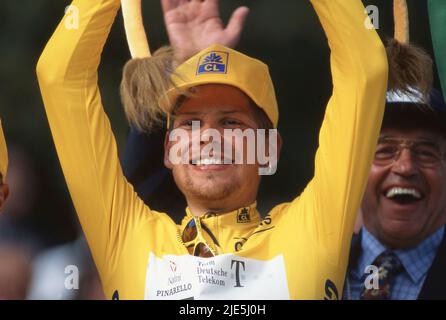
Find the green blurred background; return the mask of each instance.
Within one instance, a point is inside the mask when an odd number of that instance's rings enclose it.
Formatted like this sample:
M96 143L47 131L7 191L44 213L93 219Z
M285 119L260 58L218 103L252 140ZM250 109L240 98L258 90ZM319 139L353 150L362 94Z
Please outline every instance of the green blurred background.
M20 172L26 166L28 174L22 177L21 183L11 201L8 214L13 214L14 210L27 211L12 218L25 229L35 234L44 247L74 240L78 234L78 225L56 155L35 76L35 67L40 53L64 13L64 9L71 1L39 0L23 0L19 1L0 1L0 82L0 114L3 119L5 133L11 152L11 171ZM236 7L246 4L251 10L238 50L259 58L269 65L275 83L280 109L280 122L279 129L284 139L284 146L278 170L274 176L265 178L259 196L261 207L267 209L276 203L289 200L301 192L312 176L314 153L316 149L318 131L331 90L331 80L329 66L329 53L325 38L314 11L308 0L221 0L221 9L225 22ZM120 150L122 150L128 128L120 103L119 88L122 69L129 56L124 34L122 17L118 16L104 52L100 73L100 86L106 110L111 120ZM426 0L408 0L410 12L411 32L412 41L432 53ZM143 6L152 51L167 42L159 0L144 0ZM377 5L380 11L379 32L383 39L393 34L392 0L365 0L365 5ZM20 202L29 202L25 207L20 209Z

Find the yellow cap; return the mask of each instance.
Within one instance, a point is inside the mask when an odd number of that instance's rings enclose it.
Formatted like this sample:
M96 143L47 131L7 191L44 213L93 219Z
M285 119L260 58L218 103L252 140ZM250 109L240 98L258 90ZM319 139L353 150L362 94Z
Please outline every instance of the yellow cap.
M0 172L3 177L3 181L4 181L6 176L8 163L8 157L6 143L3 132L1 124L1 120L0 122Z
M179 90L173 88L168 91L165 98L161 99L160 103L167 111L172 103L176 101L180 92L193 87L206 84L222 84L231 85L238 88L253 100L257 106L264 110L275 128L277 128L279 115L277 102L273 84L267 65L260 61L247 56L232 49L219 45L212 45L191 58L179 66L172 77L172 81Z

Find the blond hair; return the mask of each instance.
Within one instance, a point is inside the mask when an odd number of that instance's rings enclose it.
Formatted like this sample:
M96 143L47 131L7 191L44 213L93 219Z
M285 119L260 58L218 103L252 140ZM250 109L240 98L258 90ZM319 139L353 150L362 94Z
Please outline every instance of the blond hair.
M162 108L158 102L170 88L175 87L171 79L174 68L174 55L172 47L163 47L158 50L152 56L144 58L135 58L128 61L124 67L120 91L125 113L130 124L139 131L149 131L155 126L163 123L165 116L171 111Z

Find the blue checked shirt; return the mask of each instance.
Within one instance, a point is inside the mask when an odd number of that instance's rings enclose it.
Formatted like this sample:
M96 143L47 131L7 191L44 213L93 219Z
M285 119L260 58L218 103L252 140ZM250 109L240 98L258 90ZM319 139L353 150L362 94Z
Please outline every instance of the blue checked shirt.
M414 248L406 250L394 250L404 267L404 271L395 277L391 285L391 300L416 300L421 290L428 271L432 264L436 255L437 250L444 236L444 227L442 227ZM356 267L348 272L347 279L344 288L344 299L359 300L361 291L364 285L361 280L364 275L364 271L367 266L372 264L377 257L387 249L384 245L379 242L374 236L363 227L362 229L361 248L361 253Z

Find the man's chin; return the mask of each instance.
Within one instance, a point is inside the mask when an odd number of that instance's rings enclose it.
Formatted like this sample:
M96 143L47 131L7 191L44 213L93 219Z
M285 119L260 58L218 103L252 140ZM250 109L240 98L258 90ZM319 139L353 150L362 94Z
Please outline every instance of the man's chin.
M382 233L382 237L388 240L384 242L390 242L393 244L400 246L400 244L408 245L418 238L422 228L422 224L411 219L386 219L381 227Z
M189 176L193 186L199 189L206 189L210 191L213 189L226 189L234 187L235 176L234 175L211 172L206 173L202 173Z
M206 180L198 179L193 181L193 186L190 191L198 197L204 200L211 201L217 201L222 200L227 198L237 189L233 182L231 183L223 183L213 180Z

